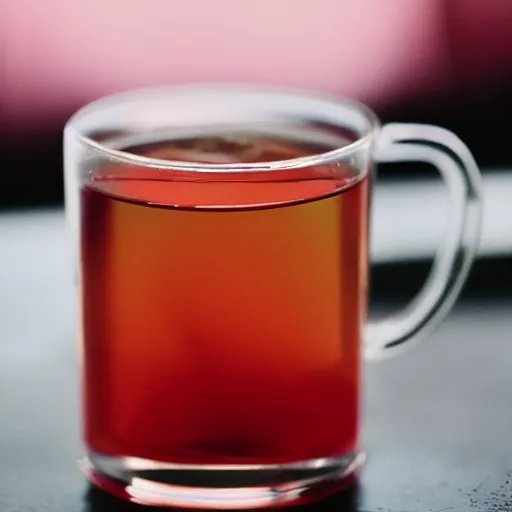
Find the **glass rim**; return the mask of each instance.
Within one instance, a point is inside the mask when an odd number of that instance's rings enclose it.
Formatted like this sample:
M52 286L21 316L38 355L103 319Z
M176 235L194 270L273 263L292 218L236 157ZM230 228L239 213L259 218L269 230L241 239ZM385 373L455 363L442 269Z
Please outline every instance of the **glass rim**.
M344 97L291 88L266 86L254 86L216 83L207 84L195 84L145 87L119 92L104 96L81 107L69 118L64 129L65 134L71 133L72 137L82 145L105 155L114 162L160 170L196 173L201 172L213 173L218 172L271 172L304 168L326 164L345 158L365 146L371 144L380 128L380 121L374 112L359 101ZM199 92L243 93L258 96L281 96L292 97L298 100L317 100L328 106L344 106L354 111L367 121L367 127L355 140L341 147L305 156L279 160L242 163L210 163L161 159L144 156L109 147L80 132L75 125L86 116L100 111L113 102L127 100L131 98L141 98L145 95L160 94L170 95L179 93Z

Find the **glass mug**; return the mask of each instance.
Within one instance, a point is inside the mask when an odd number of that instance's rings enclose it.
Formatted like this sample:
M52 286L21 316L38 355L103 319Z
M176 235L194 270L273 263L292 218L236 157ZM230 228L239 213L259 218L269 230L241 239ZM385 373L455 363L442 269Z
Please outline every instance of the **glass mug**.
M149 89L113 95L85 107L72 117L65 129L66 203L79 263L85 438L87 457L84 467L91 482L126 499L143 504L210 508L251 508L300 503L320 497L348 484L363 461L359 437L361 353L374 360L428 334L447 313L457 297L473 259L479 235L481 179L473 157L457 136L439 127L413 124L390 124L381 128L374 113L355 102L269 89L228 86L186 86ZM366 325L369 253L368 228L373 162L424 161L438 168L447 187L451 206L445 237L423 289L407 309L384 320Z

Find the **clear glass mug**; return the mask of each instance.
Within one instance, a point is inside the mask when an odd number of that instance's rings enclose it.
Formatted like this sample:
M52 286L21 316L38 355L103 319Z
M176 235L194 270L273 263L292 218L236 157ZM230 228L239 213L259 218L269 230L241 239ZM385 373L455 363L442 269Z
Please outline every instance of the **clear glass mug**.
M227 86L190 86L148 89L114 95L85 107L72 117L65 129L66 203L79 263L85 442L88 455L84 467L90 480L105 490L142 504L215 508L251 508L300 503L323 496L350 482L363 460L359 437L360 367L361 353L375 360L427 335L444 318L460 291L474 256L479 236L481 180L475 161L465 145L453 134L439 127L411 124L391 124L381 127L373 112L355 102L277 90ZM445 236L423 289L404 311L378 322L366 324L369 252L368 247L369 203L374 162L421 161L437 167L448 189L451 208Z

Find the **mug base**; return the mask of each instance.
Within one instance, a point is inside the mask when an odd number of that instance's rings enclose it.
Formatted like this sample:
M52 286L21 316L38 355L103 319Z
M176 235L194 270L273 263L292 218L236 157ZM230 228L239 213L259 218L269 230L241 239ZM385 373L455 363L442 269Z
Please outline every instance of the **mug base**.
M361 452L354 452L341 456L315 459L292 463L260 465L201 465L162 463L140 458L107 456L90 451L81 466L90 482L108 493L129 501L149 506L213 509L242 509L271 508L296 505L318 500L344 489L354 483L366 456Z

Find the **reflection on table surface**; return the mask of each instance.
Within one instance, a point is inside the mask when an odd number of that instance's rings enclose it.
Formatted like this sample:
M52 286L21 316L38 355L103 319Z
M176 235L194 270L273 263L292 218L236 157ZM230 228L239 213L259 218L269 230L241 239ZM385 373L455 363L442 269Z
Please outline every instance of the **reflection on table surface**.
M110 495L93 486L89 486L85 494L85 506L82 512L136 512L164 510L181 510L179 509L156 509L152 507L143 506L121 500ZM284 509L291 512L298 511L308 512L312 511L319 512L327 511L346 512L364 512L363 509L358 508L358 501L361 490L359 485L353 485L347 489L318 502L297 507L291 507Z

